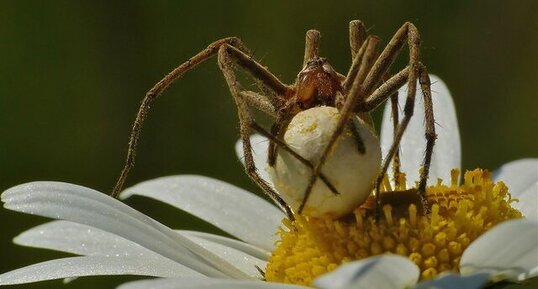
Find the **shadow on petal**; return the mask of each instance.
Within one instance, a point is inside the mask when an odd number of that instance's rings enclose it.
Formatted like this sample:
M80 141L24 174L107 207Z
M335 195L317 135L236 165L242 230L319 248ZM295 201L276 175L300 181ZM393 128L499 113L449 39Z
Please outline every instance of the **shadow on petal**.
M481 288L488 283L489 279L489 274L485 273L478 273L466 276L462 276L458 274L448 273L440 276L433 280L425 281L418 284L414 289L450 289L454 288L463 289L476 289Z
M314 287L321 289L336 289L369 288L400 289L409 287L415 284L419 277L419 268L413 263L406 258L394 255L384 255L382 256L377 256L354 262L343 265L334 271L317 278L314 282Z

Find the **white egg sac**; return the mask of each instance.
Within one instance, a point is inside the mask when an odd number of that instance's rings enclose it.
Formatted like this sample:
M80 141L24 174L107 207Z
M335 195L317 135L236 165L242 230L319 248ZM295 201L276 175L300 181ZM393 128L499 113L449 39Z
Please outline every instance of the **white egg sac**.
M374 181L380 170L381 152L379 141L370 126L357 117L353 116L354 126L363 141L365 148L364 154L359 151L356 139L348 126L337 140L321 170L324 175L337 190L339 194L335 195L319 177L316 181L306 204L303 209L302 214L307 216L336 218L351 212L365 201L372 191ZM297 153L315 165L319 163L320 158L336 128L340 114L336 108L323 106L309 109L296 115L289 124L284 135L284 142ZM283 149L279 148L275 165L268 169L275 187L292 209L297 212L303 200L308 182L312 174L312 170Z

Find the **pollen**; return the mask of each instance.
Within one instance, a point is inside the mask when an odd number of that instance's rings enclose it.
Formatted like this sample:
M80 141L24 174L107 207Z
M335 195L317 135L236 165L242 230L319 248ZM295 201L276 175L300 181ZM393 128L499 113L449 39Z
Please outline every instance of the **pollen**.
M296 215L294 221L285 219L282 226L277 233L280 237L266 267L265 278L269 281L308 285L318 276L331 271L344 263L382 254L395 254L405 256L419 267L421 272L421 279L430 279L442 272L449 271L457 272L461 255L471 242L495 225L505 220L522 217L521 213L509 205L517 200L512 198L504 182L493 183L489 171L477 169L465 173L462 186L457 184L459 170L452 170L451 185L444 185L440 179L436 185L427 188L426 195L429 210L423 210L420 201L410 201L409 192L417 192L405 189L405 176L400 176L395 193L390 186L388 180L384 183L381 195L392 193L392 198L383 205L376 219L375 201L371 197L366 203L355 209L351 215L335 220Z

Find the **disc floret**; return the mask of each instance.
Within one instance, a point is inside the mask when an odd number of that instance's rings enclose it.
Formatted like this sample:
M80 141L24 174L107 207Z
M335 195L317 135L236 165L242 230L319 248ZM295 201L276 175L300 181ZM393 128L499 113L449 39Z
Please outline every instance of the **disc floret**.
M299 216L294 221L284 220L284 226L278 232L280 238L266 268L266 279L272 281L309 285L318 276L334 269L344 263L380 254L395 254L406 256L421 269L421 279L429 279L444 271L457 271L461 255L471 242L495 225L506 220L521 217L521 213L509 205L518 200L512 199L504 182L493 183L489 171L477 169L465 173L463 185L457 185L459 171L453 170L451 185L445 185L439 180L437 184L427 188L426 197L431 207L431 213L424 215L419 203L409 202L409 193L414 191L401 186L395 189L401 192L401 197L384 204L382 216L377 220L369 202L354 210L352 214L336 220ZM390 189L385 186L385 193Z

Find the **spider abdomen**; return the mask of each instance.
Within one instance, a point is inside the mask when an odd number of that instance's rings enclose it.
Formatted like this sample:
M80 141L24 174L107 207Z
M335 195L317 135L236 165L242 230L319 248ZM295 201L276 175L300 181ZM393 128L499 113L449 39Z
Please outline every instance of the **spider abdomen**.
M357 143L352 131L348 129L340 136L332 149L324 166L322 172L337 189L340 195L336 195L319 179L317 180L301 214L315 217L326 216L337 217L345 215L364 202L372 191L373 181L380 171L381 153L379 140L366 124L357 117L354 117L355 126L366 148L365 153L360 153L357 149ZM284 135L284 141L292 149L304 158L316 165L319 161L324 150L328 143L330 138L336 127L340 114L335 107L322 106L309 109L299 113L291 121ZM269 171L276 189L278 190L287 204L297 211L304 197L306 187L312 174L312 170L285 151L279 149L275 165Z

